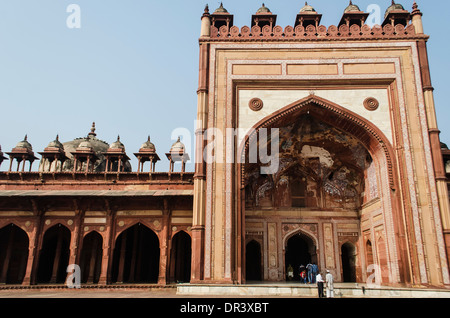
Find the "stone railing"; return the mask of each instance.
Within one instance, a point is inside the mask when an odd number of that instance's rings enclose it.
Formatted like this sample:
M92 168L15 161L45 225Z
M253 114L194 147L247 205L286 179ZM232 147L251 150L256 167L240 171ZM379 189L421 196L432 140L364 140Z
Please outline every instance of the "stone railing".
M376 25L372 27L366 24L361 27L355 24L351 26L343 25L339 27L332 25L328 27L321 25L317 27L310 25L305 28L299 25L298 27L286 26L284 29L280 26L271 27L267 25L262 28L256 25L252 27L244 26L240 29L236 26L229 28L226 26L221 26L218 30L215 26L211 26L210 40L233 40L237 41L248 40L260 40L262 39L275 40L279 39L284 40L299 40L297 39L310 40L348 39L385 38L414 37L418 37L412 24L405 26L401 24L394 25L388 24L383 27Z

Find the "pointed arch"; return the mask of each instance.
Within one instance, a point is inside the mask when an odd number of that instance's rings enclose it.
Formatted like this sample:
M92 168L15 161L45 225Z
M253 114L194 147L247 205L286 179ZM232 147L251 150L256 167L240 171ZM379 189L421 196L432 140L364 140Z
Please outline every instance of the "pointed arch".
M171 242L170 259L169 276L169 280L175 282L182 282L186 283L190 281L191 267L191 259L192 243L191 236L185 231L182 230L173 235Z
M103 238L101 234L94 230L85 235L82 242L82 245L80 261L81 275L82 273L81 282L84 283L98 283L100 278L102 258L103 244Z
M293 280L299 280L301 271L306 270L306 266L309 264L319 264L317 252L318 246L315 236L302 229L297 229L284 236L283 244L285 269L286 275L288 271L288 267L292 267L294 275Z
M67 275L66 271L69 260L71 236L70 230L65 226L59 223L46 230L43 239L42 247L39 253L39 259L37 275L37 283L64 283Z
M160 245L158 236L153 230L140 222L138 222L123 231L117 236L113 252L112 275L112 282L123 283L156 283L158 280L160 256Z
M14 223L5 226L0 229L0 284L21 284L24 278L27 264L29 249L29 238L27 233Z
M356 247L351 241L345 241L341 246L341 258L342 272L343 282L356 282Z
M379 186L381 190L380 197L382 197L382 208L385 215L387 234L386 240L389 241L387 256L389 260L393 265L393 281L409 281L410 276L407 252L407 243L405 233L404 219L402 215L399 173L394 149L390 141L382 131L371 122L359 115L335 103L315 95L310 95L278 110L258 122L249 130L240 143L236 153L237 158L236 173L236 181L239 191L237 191L237 211L239 223L238 227L242 237L245 238L245 215L246 181L245 176L246 168L249 163L249 153L250 145L256 144L261 129L266 129L286 127L302 116L309 115L328 125L349 135L361 144L376 163L382 182ZM238 261L245 269L245 239L241 239L241 250Z

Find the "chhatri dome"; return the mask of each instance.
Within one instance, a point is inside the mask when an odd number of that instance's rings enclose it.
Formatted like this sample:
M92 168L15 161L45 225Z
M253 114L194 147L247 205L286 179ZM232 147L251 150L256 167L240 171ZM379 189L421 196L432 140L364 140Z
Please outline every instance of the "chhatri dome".
M150 137L149 135L147 141L142 144L140 148L140 149L144 150L151 151L155 152L156 150L155 145L150 141Z
M25 148L29 150L32 150L32 146L27 140L27 135L25 135L24 140L23 140L18 143L17 144L15 148Z
M307 2L305 2L305 6L300 10L300 13L316 13L316 11L310 4L309 6Z
M361 11L359 7L358 6L353 4L351 0L350 1L349 5L344 11L345 13L352 12L359 12Z
M215 10L214 14L221 13L228 13L228 11L223 7L223 3L221 1L220 7Z
M258 9L257 14L262 13L271 13L270 9L266 7L264 3L263 3L261 8Z
M185 148L184 144L180 141L180 137L178 137L177 141L173 144L170 150L170 153L184 153Z
M391 6L388 7L385 13L385 19L391 11L399 10L403 11L405 10L403 6L400 4L395 3L395 2L396 1L392 0L392 2Z
M47 148L57 148L63 150L64 150L64 146L63 145L59 140L59 135L57 135L55 140L51 141L48 145Z
M109 148L112 149L120 149L125 150L125 146L124 145L120 140L120 136L118 136L116 141L111 144Z

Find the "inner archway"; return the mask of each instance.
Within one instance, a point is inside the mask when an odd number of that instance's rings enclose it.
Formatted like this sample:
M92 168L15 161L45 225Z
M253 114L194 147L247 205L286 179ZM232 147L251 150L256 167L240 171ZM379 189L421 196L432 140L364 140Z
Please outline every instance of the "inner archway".
M44 236L42 248L40 252L37 276L37 283L64 283L67 275L67 269L69 258L69 251L71 236L70 230L61 224L57 224L46 231Z
M100 277L102 257L102 249L103 239L101 235L97 232L93 231L87 235L83 240L83 244L82 248L80 264L82 276L81 283L98 283Z
M261 247L259 243L255 240L251 240L246 246L246 278L247 282L250 281L262 281L261 260Z
M172 237L171 258L171 263L169 276L171 281L179 283L186 283L190 281L191 269L191 237L185 231L181 231L176 234Z
M341 255L342 267L343 281L346 282L356 282L356 250L354 245L348 242L344 244L343 244L341 248Z
M0 230L0 284L21 284L24 277L27 264L29 242L28 235L20 228L14 224L10 224Z
M112 281L118 283L154 283L158 282L160 253L159 240L156 234L143 224L139 223L126 230L118 236L114 250L112 273Z
M290 265L293 269L294 276L292 280L296 281L300 281L300 270L302 266L306 268L309 263L317 263L316 247L313 240L310 237L300 232L288 238L285 249L285 272L287 273Z

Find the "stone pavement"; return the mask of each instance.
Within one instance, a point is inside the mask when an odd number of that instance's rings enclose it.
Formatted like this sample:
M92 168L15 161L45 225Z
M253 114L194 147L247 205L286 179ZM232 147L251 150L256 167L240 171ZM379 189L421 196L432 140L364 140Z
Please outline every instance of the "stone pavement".
M256 283L258 284L235 285L182 284L165 286L149 285L125 285L105 286L83 285L78 289L72 289L62 285L40 286L0 286L0 299L13 298L130 298L255 298L317 298L317 289L315 284L311 285L286 283ZM369 288L363 285L336 283L335 288L335 298L450 298L450 290L426 288L397 288L381 286L377 288Z

